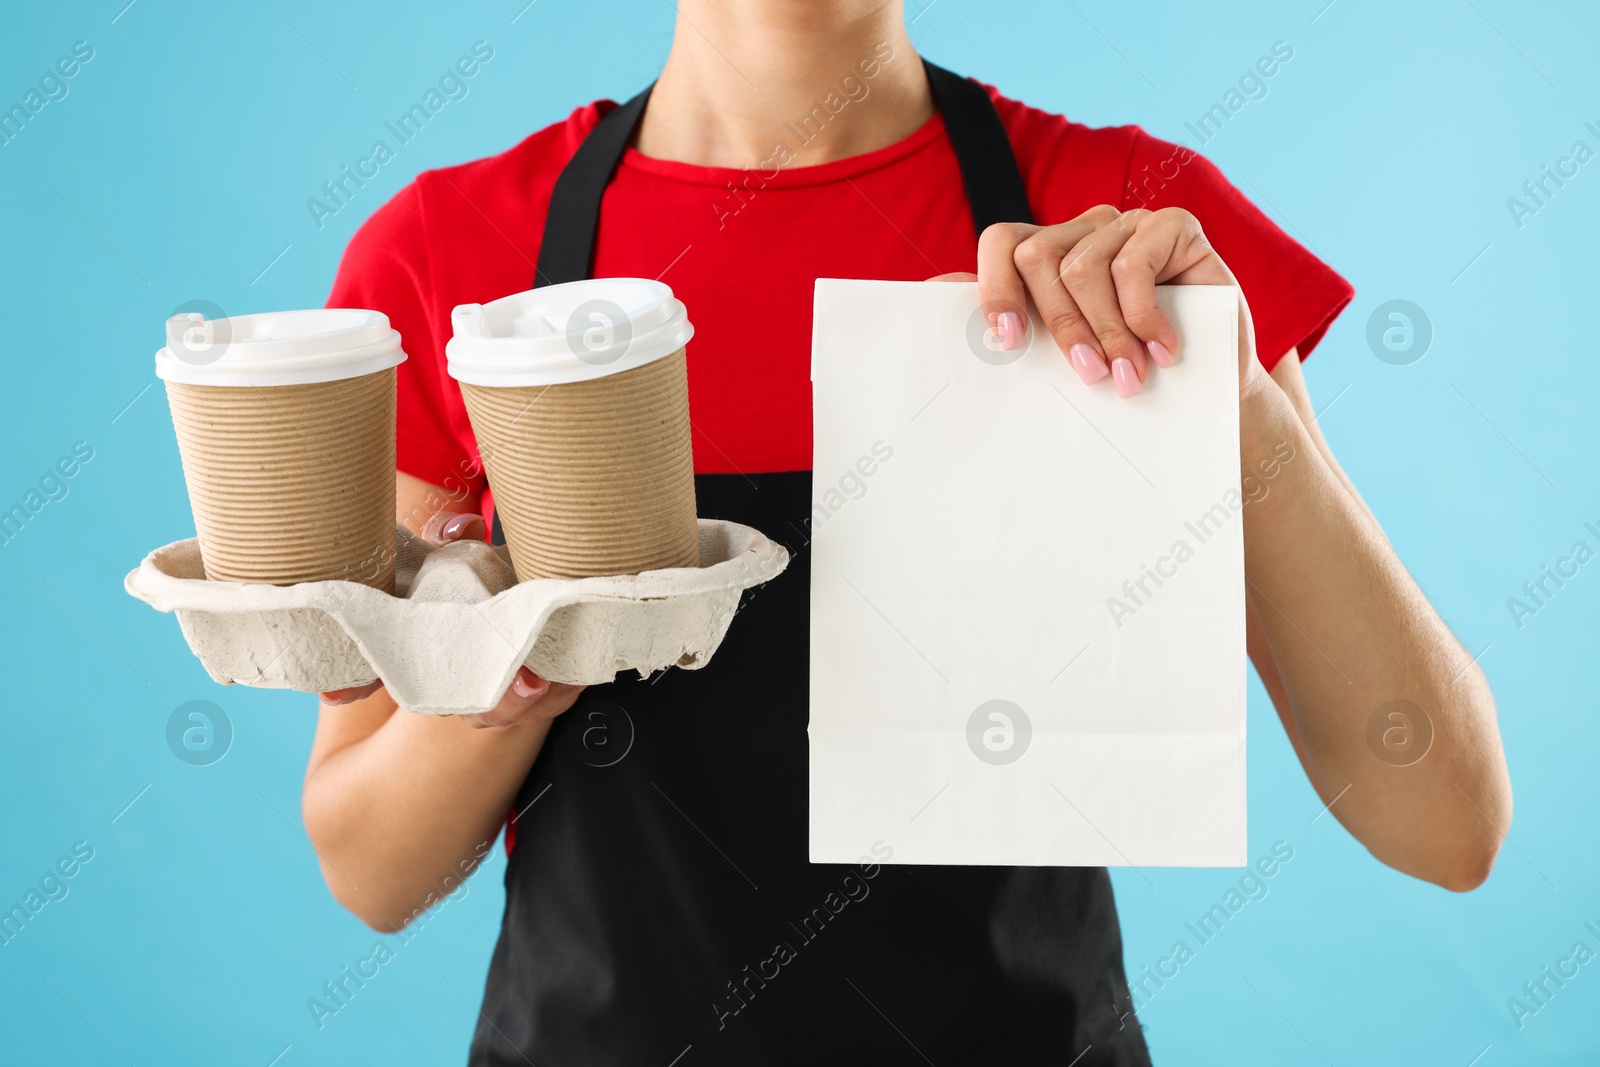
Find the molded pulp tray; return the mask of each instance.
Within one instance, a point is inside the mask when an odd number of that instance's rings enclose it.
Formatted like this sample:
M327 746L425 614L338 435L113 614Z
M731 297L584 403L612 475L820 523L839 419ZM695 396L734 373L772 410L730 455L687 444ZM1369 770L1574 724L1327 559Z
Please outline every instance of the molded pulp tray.
M738 609L742 591L774 578L788 565L788 551L752 528L725 521L700 519L701 565L626 576L516 582L505 547L473 541L436 547L398 526L396 595L344 580L285 586L206 581L197 539L179 541L152 552L125 580L126 591L163 612L175 612L186 641L214 680L224 683L315 692L354 687L381 678L399 706L431 714L474 714L494 708L520 664L551 681L601 685L629 668L645 675L670 665L693 670L708 663Z

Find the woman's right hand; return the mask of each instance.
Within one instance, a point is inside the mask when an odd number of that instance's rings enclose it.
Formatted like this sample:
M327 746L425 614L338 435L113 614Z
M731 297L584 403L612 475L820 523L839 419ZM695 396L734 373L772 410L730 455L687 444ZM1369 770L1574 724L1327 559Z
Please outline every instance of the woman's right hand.
M460 721L477 728L500 727L538 723L550 720L569 709L585 687L549 682L522 665L517 671L498 705L488 712L460 717ZM485 540L488 525L480 514L439 512L430 517L420 533L423 538L437 545L466 540ZM321 693L323 704L336 707L369 697L383 685L380 679L367 685Z

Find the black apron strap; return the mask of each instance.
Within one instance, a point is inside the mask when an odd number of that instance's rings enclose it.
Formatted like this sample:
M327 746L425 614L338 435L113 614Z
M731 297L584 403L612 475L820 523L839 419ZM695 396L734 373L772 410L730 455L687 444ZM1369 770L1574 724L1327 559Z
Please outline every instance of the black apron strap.
M987 92L975 82L923 60L935 103L944 118L951 144L958 159L976 232L980 235L990 225L1003 222L1033 223L1026 191L1009 138Z
M534 287L582 280L590 277L602 197L643 114L651 92L650 87L608 113L593 128L566 165L553 188L541 242ZM1006 131L986 91L976 83L923 60L935 104L943 116L967 194L974 229L977 234L996 222L1033 222L1025 187ZM493 518L492 543L505 543L498 513Z
M566 165L553 188L540 247L535 287L584 280L590 276L602 197L644 111L653 85L608 113L593 128Z

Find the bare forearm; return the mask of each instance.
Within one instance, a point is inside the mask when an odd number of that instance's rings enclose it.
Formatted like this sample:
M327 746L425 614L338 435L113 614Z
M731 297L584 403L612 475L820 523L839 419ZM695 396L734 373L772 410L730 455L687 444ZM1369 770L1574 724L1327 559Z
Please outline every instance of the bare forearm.
M403 925L438 898L448 893L487 853L549 729L549 720L494 729L476 729L457 718L396 712L368 737L329 754L307 777L303 801L306 823L333 895L369 924L390 929ZM323 710L324 715L371 712L353 705ZM392 703L382 690L362 703Z
M1242 459L1247 471L1288 444L1295 459L1282 465L1267 494L1244 509L1248 589L1293 715L1308 773L1339 819L1379 858L1401 870L1452 888L1469 888L1484 877L1510 818L1510 795L1487 683L1399 562L1371 515L1329 464L1285 395L1269 381L1242 397ZM1431 724L1432 740L1424 755L1384 745L1385 732L1405 729L1420 739Z

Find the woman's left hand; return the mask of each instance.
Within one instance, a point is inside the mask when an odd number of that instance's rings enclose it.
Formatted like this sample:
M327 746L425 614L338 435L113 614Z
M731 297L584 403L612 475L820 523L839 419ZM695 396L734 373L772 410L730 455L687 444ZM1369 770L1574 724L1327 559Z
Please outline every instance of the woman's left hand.
M1196 217L1180 208L1122 210L1103 204L1070 221L1052 226L1012 223L990 225L980 237L978 255L979 298L1004 350L1025 345L1030 296L1043 322L1085 385L1110 377L1119 396L1138 395L1150 373L1173 364L1180 354L1176 331L1157 305L1155 286L1163 283L1237 285L1235 278L1207 240ZM1266 373L1255 357L1249 312L1241 297L1239 363L1241 393ZM946 275L937 280L971 280L972 275Z

